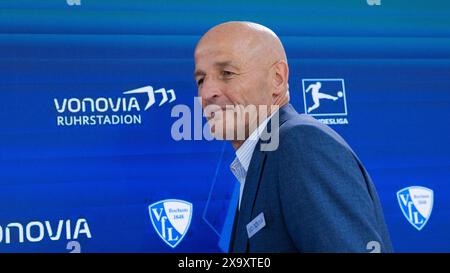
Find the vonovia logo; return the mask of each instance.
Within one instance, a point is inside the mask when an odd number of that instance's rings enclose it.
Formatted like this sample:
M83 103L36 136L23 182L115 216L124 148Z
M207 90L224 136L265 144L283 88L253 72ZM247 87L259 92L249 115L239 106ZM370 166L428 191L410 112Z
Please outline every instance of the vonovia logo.
M171 247L174 248L179 244L186 234L189 228L191 221L193 208L192 204L186 201L173 199L169 199L155 202L149 206L149 210L150 218L154 228L162 240Z
M426 224L430 217L432 210L433 205L434 197L433 191L431 189L419 186L411 186L403 189L397 192L397 198L401 209L403 214L411 225L420 231Z
M348 124L347 115L347 110L346 95L344 79L302 79L302 83L305 113L319 118L320 121L326 124Z
M157 101L160 97L159 107L167 103L171 103L176 100L175 90L171 89L167 90L162 88L156 90L151 86L145 86L136 89L125 91L119 96L84 97L54 98L54 105L57 112L56 121L57 126L87 126L110 125L114 126L119 125L137 125L142 124L142 118L141 114L145 111L149 110ZM143 104L142 100L146 100L148 102Z

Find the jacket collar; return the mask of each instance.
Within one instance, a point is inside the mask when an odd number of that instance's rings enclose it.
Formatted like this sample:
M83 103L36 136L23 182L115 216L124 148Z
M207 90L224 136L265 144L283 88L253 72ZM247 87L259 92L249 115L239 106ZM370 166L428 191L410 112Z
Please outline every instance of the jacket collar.
M242 196L241 205L238 217L233 247L233 252L239 252L237 253L247 252L248 248L248 238L246 226L251 220L251 217L261 179L261 175L267 155L266 152L261 150L260 146L262 142L260 138L254 150L247 173L245 185ZM279 130L279 127L290 118L298 114L292 106L291 104L287 104L280 108L278 113L274 115L267 125L268 129L275 130ZM271 128L273 118L277 118L278 115L279 120L279 124L278 128Z

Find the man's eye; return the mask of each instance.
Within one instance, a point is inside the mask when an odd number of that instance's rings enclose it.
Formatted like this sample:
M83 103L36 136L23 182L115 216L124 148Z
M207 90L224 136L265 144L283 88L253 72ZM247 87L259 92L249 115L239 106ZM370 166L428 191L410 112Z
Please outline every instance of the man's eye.
M225 77L227 77L235 75L236 74L230 71L222 71L222 75Z
M202 78L197 81L197 85L199 86L203 83L204 79Z

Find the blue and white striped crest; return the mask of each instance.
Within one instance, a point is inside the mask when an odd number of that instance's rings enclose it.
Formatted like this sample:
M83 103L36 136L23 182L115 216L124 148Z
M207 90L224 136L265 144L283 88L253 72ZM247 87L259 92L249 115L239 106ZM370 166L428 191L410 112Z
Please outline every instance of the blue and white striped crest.
M189 228L191 221L193 208L192 204L186 201L173 199L168 199L154 203L149 206L149 214L154 228L162 240L171 247L174 248L179 244L186 234Z
M397 198L401 209L404 215L411 225L420 231L426 224L430 217L432 210L434 198L433 191L427 188L419 186L411 186L403 189L397 192Z

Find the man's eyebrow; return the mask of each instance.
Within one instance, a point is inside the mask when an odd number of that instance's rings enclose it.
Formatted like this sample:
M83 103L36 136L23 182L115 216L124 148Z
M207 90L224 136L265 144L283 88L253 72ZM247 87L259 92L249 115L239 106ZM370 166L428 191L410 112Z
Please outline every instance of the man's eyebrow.
M204 76L206 73L204 71L200 70L196 70L194 74L194 78L197 78L199 76Z
M230 61L223 61L219 62L217 62L213 65L216 67L219 68L231 67L237 70L239 70L237 66L233 65L234 64ZM203 70L199 69L194 72L194 78L198 78L197 77L206 75L206 74Z

